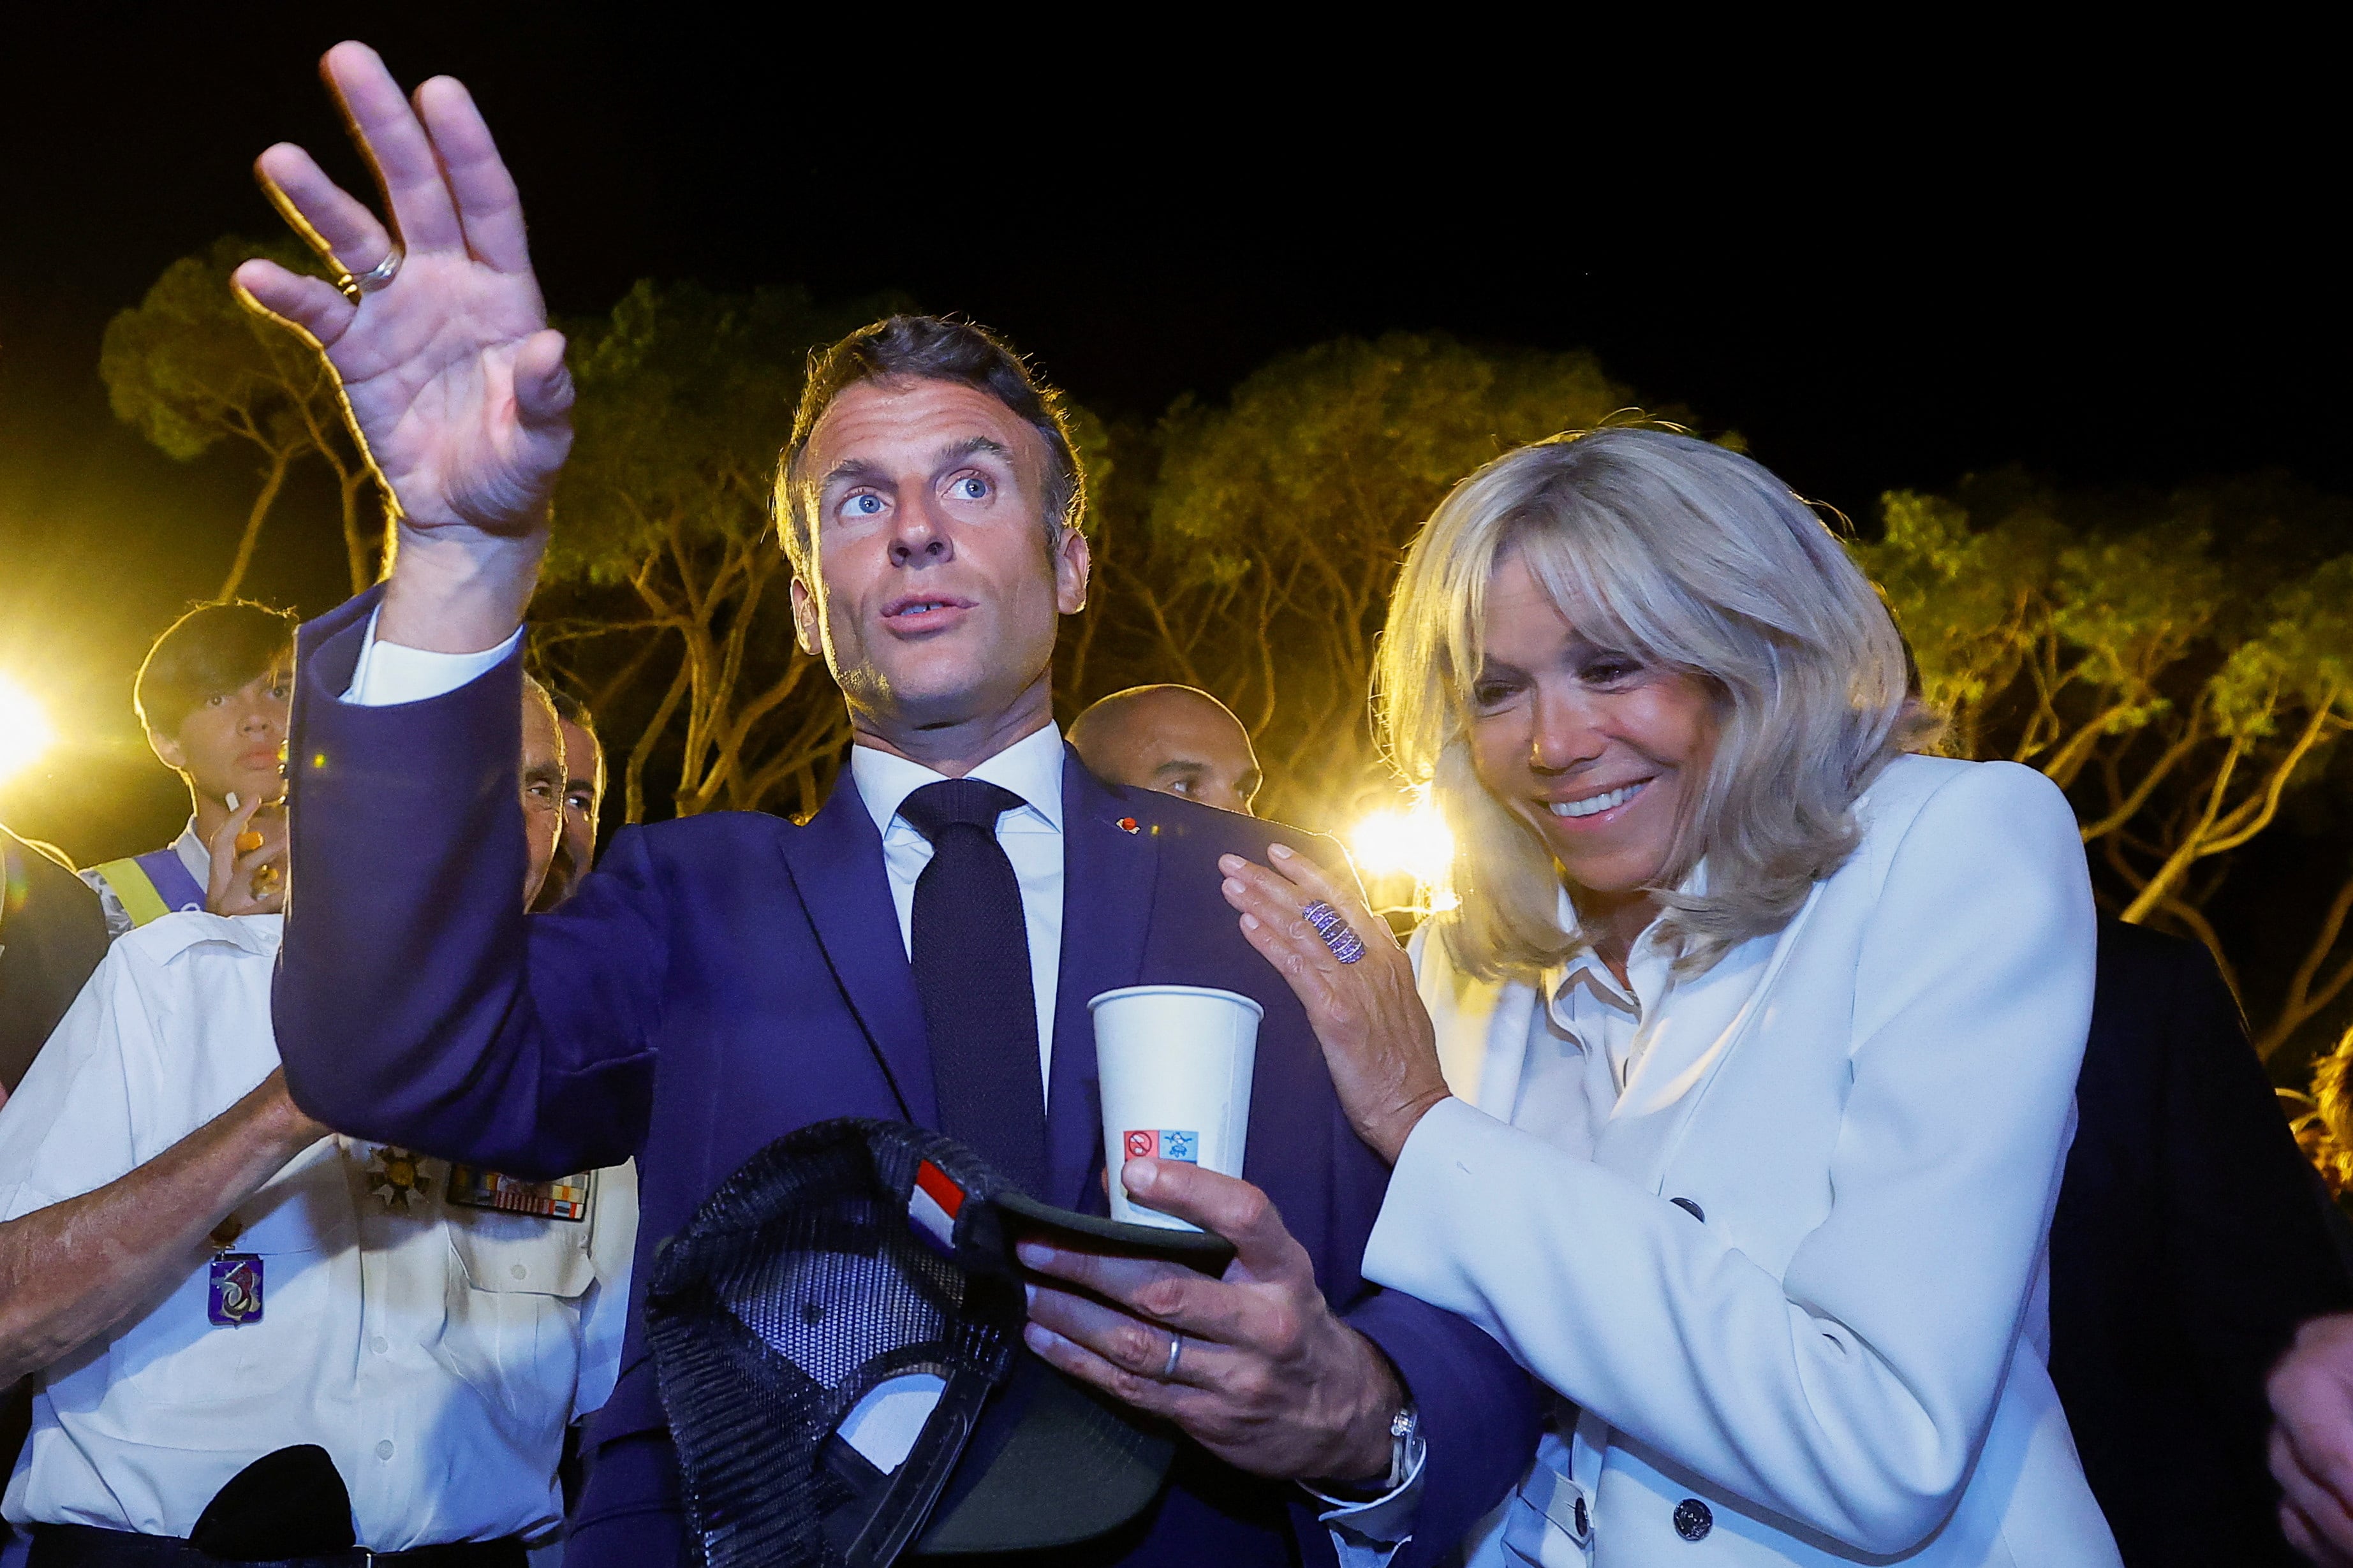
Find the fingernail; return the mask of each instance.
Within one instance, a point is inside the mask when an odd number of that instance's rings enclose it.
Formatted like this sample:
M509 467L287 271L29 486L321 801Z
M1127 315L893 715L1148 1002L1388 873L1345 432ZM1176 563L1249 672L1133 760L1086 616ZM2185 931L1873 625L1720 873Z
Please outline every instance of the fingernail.
M1139 1193L1152 1184L1157 1179L1158 1161L1149 1155L1128 1160L1123 1167L1123 1182L1131 1193Z
M1033 1352L1042 1355L1051 1349L1059 1337L1033 1322L1025 1324L1023 1331L1025 1342Z
M1241 918L1240 924L1246 931L1255 931L1259 929L1261 923L1254 915L1244 913Z
M1229 854L1220 857L1218 863L1221 870L1229 874L1239 872L1244 864L1240 857Z
M1033 1308L1038 1295L1038 1289L1034 1284L1024 1282L1025 1308Z
M1043 1268L1053 1261L1055 1255L1054 1249L1045 1244L1030 1241L1018 1243L1016 1249L1018 1258L1026 1268Z
M1229 877L1221 884L1221 890L1229 897L1240 895L1244 890L1243 885L1239 879Z
M1288 859L1293 858L1293 852L1287 847L1278 843L1270 846L1270 853L1271 857L1282 859Z

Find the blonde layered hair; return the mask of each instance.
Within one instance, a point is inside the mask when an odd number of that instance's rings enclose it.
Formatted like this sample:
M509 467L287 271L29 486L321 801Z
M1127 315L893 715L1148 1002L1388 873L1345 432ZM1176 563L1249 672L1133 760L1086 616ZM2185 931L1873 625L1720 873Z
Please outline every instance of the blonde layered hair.
M1736 453L1666 429L1622 426L1562 436L1511 452L1457 484L1409 549L1377 662L1377 715L1389 755L1412 782L1430 786L1454 835L1453 885L1461 903L1437 920L1458 965L1484 979L1526 979L1573 953L1584 940L1558 923L1561 872L1538 830L1479 784L1470 751L1471 689L1482 668L1485 593L1499 562L1516 552L1555 604L1588 640L1700 679L1714 696L1718 735L1704 780L1689 799L1656 888L1685 947L1677 969L1695 973L1746 939L1779 930L1859 841L1854 801L1882 767L1935 727L1907 697L1905 652L1885 606L1821 519L1765 468ZM1674 892L1704 856L1705 888Z

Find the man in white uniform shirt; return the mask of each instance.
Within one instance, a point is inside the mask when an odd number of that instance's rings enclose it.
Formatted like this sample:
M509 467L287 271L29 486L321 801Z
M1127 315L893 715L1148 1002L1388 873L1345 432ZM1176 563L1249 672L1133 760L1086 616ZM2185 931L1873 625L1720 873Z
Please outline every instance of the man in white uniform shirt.
M5 1492L5 1517L34 1528L36 1563L180 1562L190 1539L228 1558L322 1559L355 1540L381 1563L425 1547L419 1565L521 1564L524 1543L552 1535L562 1516L555 1475L565 1425L603 1403L615 1382L637 1219L633 1167L533 1184L329 1132L287 1099L269 1016L281 917L172 913L121 938L0 1117L0 1382L37 1373L33 1434ZM525 690L522 785L529 847L526 901L543 880L560 829L565 772L554 707L534 685ZM343 1534L323 1541L287 1521L323 1515ZM268 1455L245 1486L222 1489Z

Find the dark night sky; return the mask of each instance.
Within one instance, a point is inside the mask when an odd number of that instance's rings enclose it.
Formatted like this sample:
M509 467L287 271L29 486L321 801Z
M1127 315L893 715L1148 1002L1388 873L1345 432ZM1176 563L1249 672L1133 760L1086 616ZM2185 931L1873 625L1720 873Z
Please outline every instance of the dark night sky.
M1343 331L1440 328L1473 339L1593 349L1620 381L1750 437L1754 452L1807 492L1866 515L1877 491L2017 460L2065 480L2160 483L2274 465L2350 489L2345 279L2319 242L2342 181L2302 178L2302 128L2147 100L2095 105L2070 88L2082 124L2036 123L2036 90L1945 92L1925 82L1874 104L1810 102L1786 79L1745 110L1690 80L1601 102L1604 60L1525 88L1461 61L1345 63L1254 47L1224 60L1129 41L1098 69L1023 58L1018 41L982 30L894 41L745 31L735 12L413 4L363 29L406 80L447 69L474 88L522 182L542 273L559 313L601 310L638 276L694 277L723 287L799 281L829 297L893 287L1003 328L1079 399L1108 414L1151 414L1187 390L1214 398L1266 357ZM88 6L71 22L0 26L0 661L126 769L121 707L140 645L177 606L217 584L251 482L241 457L174 465L111 421L94 370L100 331L171 260L226 232L275 224L247 173L252 153L280 137L328 150L341 140L311 62L353 21L317 6L225 30L172 8ZM314 613L332 601L341 559L330 526L304 527L299 494L274 522L277 553L254 587ZM51 794L28 779L14 792L18 820Z

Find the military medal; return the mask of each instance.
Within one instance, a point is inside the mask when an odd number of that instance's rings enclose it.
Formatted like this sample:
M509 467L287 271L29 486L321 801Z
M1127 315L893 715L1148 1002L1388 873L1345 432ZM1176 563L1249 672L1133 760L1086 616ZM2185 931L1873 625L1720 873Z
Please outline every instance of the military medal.
M412 1212L425 1203L427 1195L423 1184L420 1156L404 1149L387 1145L378 1147L371 1155L364 1170L370 1194L394 1212Z
M223 1254L211 1259L207 1313L211 1324L234 1328L262 1321L264 1306L264 1259L261 1256L246 1254Z
M589 1177L584 1173L552 1182L530 1182L470 1165L451 1164L445 1194L450 1204L575 1222L586 1220L590 1195Z

